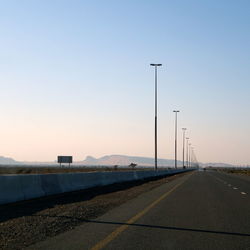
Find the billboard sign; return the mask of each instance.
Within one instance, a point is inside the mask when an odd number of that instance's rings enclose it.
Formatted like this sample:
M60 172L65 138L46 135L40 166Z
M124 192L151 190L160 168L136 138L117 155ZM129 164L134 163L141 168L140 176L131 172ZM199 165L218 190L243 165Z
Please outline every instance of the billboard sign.
M61 163L59 164L64 163L68 163L68 164L72 163L73 159L73 157L71 156L58 156L58 163Z

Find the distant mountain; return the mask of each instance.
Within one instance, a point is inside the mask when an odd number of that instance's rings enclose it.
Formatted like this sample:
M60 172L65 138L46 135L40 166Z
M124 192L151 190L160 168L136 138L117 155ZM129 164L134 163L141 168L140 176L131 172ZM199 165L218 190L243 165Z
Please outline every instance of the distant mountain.
M18 164L20 163L11 158L0 156L0 164Z
M144 157L129 156L121 155L109 155L99 158L95 158L91 156L87 156L85 160L81 162L81 164L88 165L97 165L95 166L102 165L118 165L127 166L132 163L134 163L141 166L153 166L154 164L154 158ZM162 159L158 159L158 165L161 166L166 166L170 167L174 166L174 160ZM178 161L179 166L183 162Z
M77 163L80 164L92 166L99 166L103 165L105 166L114 165L127 166L131 164L131 163L135 163L140 166L154 166L154 158L146 157L129 156L123 155L107 155L99 158L95 158L91 156L87 156L85 160ZM198 164L202 167L206 167L210 166L215 167L235 167L234 165L225 163L200 163ZM171 159L158 159L158 166L170 167L174 167L175 161ZM182 166L182 161L177 161L178 166Z
M75 165L98 166L112 166L116 165L123 166L127 166L133 163L137 164L139 166L154 166L154 158L146 157L129 156L123 155L107 155L99 158L95 158L91 156L87 156L85 160L81 161L76 161L72 164ZM11 158L0 156L0 165L54 165L58 165L56 161L52 162L29 162L25 161L21 162L17 161L12 158ZM202 167L210 167L208 166L217 167L235 167L234 165L225 163L200 163L198 164ZM161 167L161 166L168 167L173 167L175 163L174 160L170 159L158 159L158 166ZM177 161L178 165L178 166L182 166L182 161Z
M234 165L226 163L200 163L201 166L206 167L236 167Z

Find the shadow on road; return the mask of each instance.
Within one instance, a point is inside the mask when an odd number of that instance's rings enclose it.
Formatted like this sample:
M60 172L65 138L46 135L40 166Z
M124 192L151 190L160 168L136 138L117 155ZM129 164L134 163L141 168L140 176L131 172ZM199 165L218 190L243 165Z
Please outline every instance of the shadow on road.
M227 235L242 236L246 237L250 237L250 234L245 233L229 232L220 231L208 230L201 229L187 228L177 227L159 226L155 225L139 224L133 223L135 224L124 223L116 222L102 221L92 220L88 220L85 222L92 223L108 224L121 225L125 225L139 227L143 227L157 229L170 230L183 231L187 231L203 233L220 234Z
M142 227L156 229L169 230L182 231L186 231L204 233L218 234L236 236L250 237L250 234L246 233L228 232L213 230L198 229L192 228L173 227L165 226L151 225L145 224L141 224L133 223L133 224L118 222L109 221L89 220L85 220L85 219L68 216L59 216L53 215L55 216L47 215L35 215L33 216L48 217L54 217L58 218L71 219L78 220L82 222L89 223L103 224L118 225L126 225L134 227Z

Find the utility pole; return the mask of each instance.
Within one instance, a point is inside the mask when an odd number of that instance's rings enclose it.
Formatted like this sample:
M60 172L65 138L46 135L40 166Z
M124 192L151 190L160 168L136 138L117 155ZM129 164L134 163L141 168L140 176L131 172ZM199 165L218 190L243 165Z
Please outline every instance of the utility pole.
M177 114L181 111L177 110L172 111L175 113L175 168L177 168Z
M189 143L189 167L191 167L191 143Z
M183 168L185 168L185 133L187 129L188 128L182 128L183 132Z
M162 64L150 64L150 66L154 66L155 68L155 170L157 170L157 68L158 66L162 66Z
M189 139L187 136L186 141L186 165L188 169L188 143Z

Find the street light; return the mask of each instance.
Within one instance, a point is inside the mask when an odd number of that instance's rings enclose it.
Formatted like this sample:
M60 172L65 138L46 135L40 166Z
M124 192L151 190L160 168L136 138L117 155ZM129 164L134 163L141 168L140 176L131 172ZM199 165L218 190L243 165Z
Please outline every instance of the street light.
M191 143L189 143L189 167L191 167Z
M186 141L187 139L186 148L186 163L188 169L188 142L189 138L187 136Z
M158 66L162 66L162 64L150 64L150 66L154 66L155 68L155 170L157 170L157 68Z
M179 110L175 110L173 111L175 114L175 168L177 168L177 116L178 112L181 112Z
M188 128L182 128L183 132L183 168L185 168L185 158L184 160L185 156L185 133L187 129Z
M191 147L191 167L194 166L194 147Z

